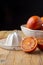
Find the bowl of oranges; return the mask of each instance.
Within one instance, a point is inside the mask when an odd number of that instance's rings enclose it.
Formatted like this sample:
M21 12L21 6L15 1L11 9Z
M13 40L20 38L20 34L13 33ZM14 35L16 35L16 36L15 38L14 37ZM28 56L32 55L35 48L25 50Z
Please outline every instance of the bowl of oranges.
M21 25L21 29L23 33L24 33L26 37L22 42L22 49L26 52L30 52L34 50L34 48L35 50L37 46L40 50L42 50L43 52L43 17L35 16L31 16L26 23L27 24Z
M31 37L29 36L39 38L43 38L43 18L41 16L41 18L38 16L34 16L30 17L26 23L27 24L21 25L21 29L22 31L25 35Z

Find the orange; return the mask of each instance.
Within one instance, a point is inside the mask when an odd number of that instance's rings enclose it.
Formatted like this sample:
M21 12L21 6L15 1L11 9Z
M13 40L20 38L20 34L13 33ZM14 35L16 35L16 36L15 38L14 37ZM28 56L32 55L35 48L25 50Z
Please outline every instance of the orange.
M41 39L38 39L38 47L42 52L43 50L43 38L39 38Z
M43 31L43 17L41 17L42 23L41 31L42 29Z
M43 25L43 17L41 17L42 23Z
M27 37L23 39L22 42L21 46L23 51L27 52L31 52L35 50L37 46L37 42L36 38L32 37Z
M43 30L43 26L42 25L41 30Z
M26 24L26 27L34 30L39 30L41 27L42 23L40 22L42 22L39 16L33 16L29 18Z

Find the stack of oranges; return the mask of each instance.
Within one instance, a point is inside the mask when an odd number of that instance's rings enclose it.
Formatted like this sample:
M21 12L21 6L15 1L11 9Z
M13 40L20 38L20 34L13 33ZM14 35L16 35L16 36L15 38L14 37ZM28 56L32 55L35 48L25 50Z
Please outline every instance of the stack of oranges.
M23 39L21 43L22 43L21 46L23 51L27 52L31 52L35 50L37 47L41 50L43 51L43 39L37 39L34 37L27 37ZM35 16L33 16L29 18L26 24L26 27L33 30L43 30L43 17Z

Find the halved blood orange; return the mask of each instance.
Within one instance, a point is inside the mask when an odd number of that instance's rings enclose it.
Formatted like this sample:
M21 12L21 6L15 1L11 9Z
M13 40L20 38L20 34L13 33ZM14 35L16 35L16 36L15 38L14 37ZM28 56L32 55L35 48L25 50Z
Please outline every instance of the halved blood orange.
M43 38L39 38L41 39L38 39L38 47L42 52L43 50Z
M21 46L23 51L27 52L31 52L35 50L37 46L37 42L36 38L32 37L27 37L23 39L22 42Z

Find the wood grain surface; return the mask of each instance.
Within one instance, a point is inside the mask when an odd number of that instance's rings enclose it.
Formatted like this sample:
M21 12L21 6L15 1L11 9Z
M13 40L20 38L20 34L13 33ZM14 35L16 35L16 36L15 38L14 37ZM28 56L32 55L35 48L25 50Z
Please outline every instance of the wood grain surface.
M11 51L3 49L0 48L0 65L43 65L43 52L39 51L41 50L36 50L35 52L31 53L26 53L22 51L13 51L15 50Z
M14 51L8 50L7 50L0 48L0 65L43 65L43 52L38 49L35 49L37 50L31 53L26 53L22 51L18 51L12 50Z

